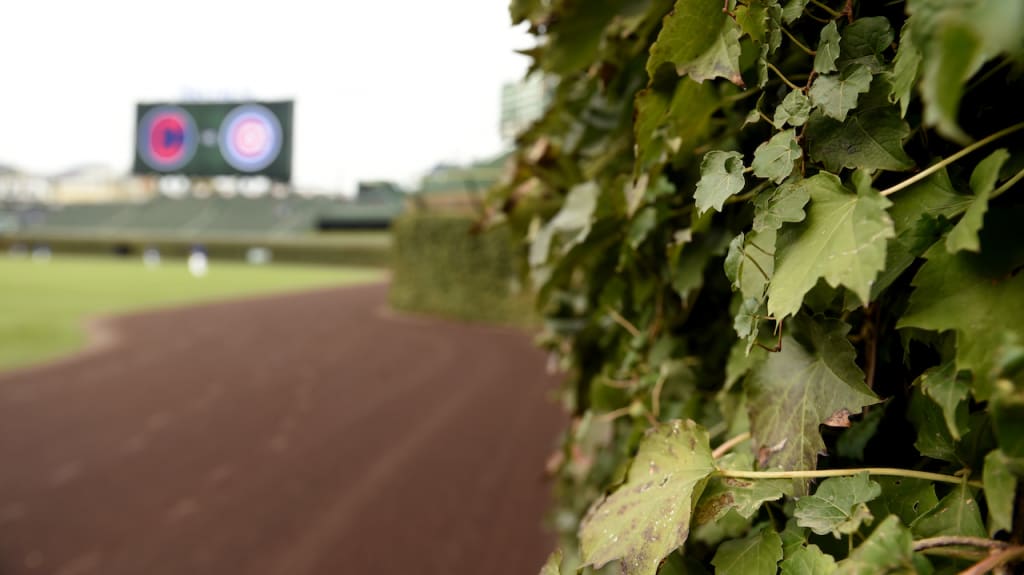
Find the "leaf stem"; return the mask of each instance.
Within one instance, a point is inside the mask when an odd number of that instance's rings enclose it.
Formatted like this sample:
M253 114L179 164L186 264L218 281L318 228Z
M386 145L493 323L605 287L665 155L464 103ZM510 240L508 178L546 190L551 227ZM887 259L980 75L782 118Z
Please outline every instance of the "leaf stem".
M831 8L822 2L818 0L810 0L812 3L831 15L834 18L840 18L844 14Z
M989 195L989 199L991 200L1012 188L1015 185L1022 179L1024 179L1024 169L1022 169Z
M1013 546L1004 549L991 555L967 569L960 572L960 575L982 575L998 567L1020 559L1024 556L1024 546Z
M818 478L850 476L865 472L871 475L892 476L915 478L939 482L950 483L959 485L965 483L963 478L943 474L896 468L887 468L873 467L868 468L833 469L821 470L769 471L754 471L720 470L716 472L722 476L729 477L755 479L810 478ZM982 488L981 483L977 481L966 481L970 486Z
M802 91L802 89L787 78L774 64L770 62L766 62L767 67L773 71L784 83L794 90Z
M816 51L811 49L802 43L790 32L784 27L779 27L785 35L799 48L808 55L812 56L816 55Z
M888 196L912 185L924 179L945 167L971 153L995 141L1020 130L1024 129L1024 121L992 134L987 137L972 144L964 148L958 152L936 163L915 175L880 192L884 196Z
M640 330L615 310L609 307L607 311L610 317L634 337L640 337L643 335Z
M721 457L731 450L732 448L741 443L750 439L751 433L748 431L739 434L727 440L717 447L712 453L713 460Z
M939 536L937 537L927 538L915 541L912 548L916 552L936 547L955 546L962 546L979 547L991 549L1004 549L1010 546L1007 542L977 537L963 536Z
M652 413L655 419L659 418L660 410L660 395L667 377L664 373L660 374L652 391Z

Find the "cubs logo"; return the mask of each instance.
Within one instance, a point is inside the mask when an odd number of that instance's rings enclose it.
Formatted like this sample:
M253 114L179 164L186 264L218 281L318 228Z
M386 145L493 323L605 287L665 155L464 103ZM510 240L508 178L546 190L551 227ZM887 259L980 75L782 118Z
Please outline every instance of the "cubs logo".
M248 104L236 107L228 113L221 125L218 137L221 152L225 160L234 168L243 172L257 172L269 166L278 156L281 150L283 139L282 127L277 117L266 107L256 104Z
M162 172L171 172L181 168L190 161L195 154L198 142L196 123L190 114L183 109L175 106L159 106L149 110L143 117L139 125L138 148L140 156L144 163L154 170Z

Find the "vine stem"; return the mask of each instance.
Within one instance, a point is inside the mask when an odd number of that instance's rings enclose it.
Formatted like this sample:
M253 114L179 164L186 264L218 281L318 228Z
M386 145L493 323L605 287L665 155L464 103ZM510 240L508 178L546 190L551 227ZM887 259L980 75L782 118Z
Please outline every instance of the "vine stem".
M823 10L828 13L834 18L839 18L843 16L843 13L835 10L823 3L818 0L811 0L811 2Z
M811 56L815 56L816 52L808 47L802 43L791 33L784 27L780 27L783 33L799 48L807 54Z
M615 310L609 307L607 311L610 317L634 337L640 337L643 335L640 330Z
M963 478L943 474L896 468L860 468L817 470L771 471L758 471L720 470L716 471L720 476L751 479L820 478L850 476L865 472L873 475L907 477L939 482L950 483L959 485L964 483ZM981 488L982 484L977 481L966 481L969 485Z
M1012 546L996 552L967 569L960 572L960 575L982 575L996 568L1024 557L1024 546Z
M739 434L727 440L717 447L712 453L712 458L717 459L721 457L737 445L751 438L751 433L748 431Z
M1024 121L992 134L964 148L958 152L942 160L911 177L880 192L884 196L888 196L912 185L926 178L945 167L973 152L995 141L1020 130L1024 129Z
M1015 185L1022 179L1024 179L1024 169L1022 169L998 188L991 193L989 197L990 200L997 197L1011 188Z
M939 536L915 541L912 548L916 552L937 547L954 546L962 546L979 547L991 549L1004 549L1010 546L1007 542L977 537L963 536Z
M787 78L774 64L770 62L766 62L767 67L773 71L781 80L791 88L798 91L802 91L802 89Z

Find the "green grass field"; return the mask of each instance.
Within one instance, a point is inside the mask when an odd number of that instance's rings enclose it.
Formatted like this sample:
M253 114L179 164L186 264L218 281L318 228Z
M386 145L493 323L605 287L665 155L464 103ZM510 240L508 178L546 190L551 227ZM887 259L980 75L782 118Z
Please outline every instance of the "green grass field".
M87 318L146 309L379 280L384 279L384 271L372 269L287 265L251 266L240 263L213 261L208 276L195 278L188 274L184 260L165 261L159 268L147 269L139 259L123 260L109 258L59 257L47 262L0 257L0 370L43 362L80 349L86 342L84 324Z

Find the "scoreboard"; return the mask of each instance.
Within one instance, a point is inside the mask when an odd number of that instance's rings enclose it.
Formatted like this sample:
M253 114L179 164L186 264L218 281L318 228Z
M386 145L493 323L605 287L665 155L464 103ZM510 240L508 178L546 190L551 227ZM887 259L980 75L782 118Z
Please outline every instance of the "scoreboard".
M133 174L180 174L190 176L261 175L277 181L288 182L291 176L293 101L277 102L185 103L138 104L137 108L136 141Z

